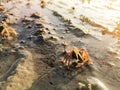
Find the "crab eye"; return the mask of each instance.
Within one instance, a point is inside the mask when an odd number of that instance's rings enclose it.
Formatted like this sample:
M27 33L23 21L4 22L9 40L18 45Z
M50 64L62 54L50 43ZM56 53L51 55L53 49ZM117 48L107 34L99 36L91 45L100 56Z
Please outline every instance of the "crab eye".
M76 54L73 50L72 55L72 56L74 59L78 59Z
M1 33L4 28L3 26L0 26L0 31Z

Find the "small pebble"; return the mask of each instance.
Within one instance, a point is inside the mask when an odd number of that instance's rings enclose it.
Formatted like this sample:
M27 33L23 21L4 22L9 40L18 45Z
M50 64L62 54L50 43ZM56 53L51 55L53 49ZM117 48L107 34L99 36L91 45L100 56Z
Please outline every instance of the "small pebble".
M12 53L16 53L16 51L12 49L10 52Z
M37 12L36 12L32 14L31 17L36 18L40 18L40 14Z

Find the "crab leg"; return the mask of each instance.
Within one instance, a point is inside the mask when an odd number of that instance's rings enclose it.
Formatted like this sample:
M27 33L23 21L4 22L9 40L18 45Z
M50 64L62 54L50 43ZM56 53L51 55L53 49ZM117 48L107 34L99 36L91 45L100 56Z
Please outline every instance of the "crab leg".
M66 65L67 66L69 67L71 64L72 57L71 57L70 53L68 53L66 59L65 57L66 63L65 61Z
M67 64L66 65L67 61L69 58L69 57L67 53L65 55L61 60L66 66Z
M84 59L80 53L78 55L78 60L82 62L84 62Z
M87 52L83 49L81 49L80 52L82 55L83 59L83 63L89 62L88 63L88 64L92 64L90 60L90 58Z

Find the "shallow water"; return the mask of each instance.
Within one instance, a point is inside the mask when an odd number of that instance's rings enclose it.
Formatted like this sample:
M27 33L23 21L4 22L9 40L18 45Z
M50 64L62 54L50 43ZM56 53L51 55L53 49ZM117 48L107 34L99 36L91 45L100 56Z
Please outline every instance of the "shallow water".
M50 8L54 10L60 11L58 12L63 15L65 18L72 19L73 22L76 26L81 27L81 21L79 19L81 14L82 15L83 15L89 18L97 23L102 25L108 28L111 32L115 26L117 21L119 21L120 17L120 2L119 0L115 0L113 3L112 0L91 0L91 3L89 4L88 5L87 0L86 1L84 4L79 0L63 0L65 1L57 0L50 0L51 3L47 6ZM72 14L70 11L72 6L73 7L76 9L74 10ZM89 29L88 27L84 27L84 28Z
M82 28L86 30L86 32L89 32L89 27L87 26L84 27L82 24L83 24L80 19L80 15L83 15L89 18L89 19L94 21L94 22L99 24L102 25L107 28L111 31L113 31L114 27L116 26L116 22L118 22L120 18L120 1L118 0L113 0L115 1L109 0L91 0L90 4L88 4L87 0L85 1L87 2L83 3L79 0L63 0L65 1L57 0L46 0L47 4L47 8L58 12L66 19L71 19L73 24L78 27L82 29ZM17 7L19 11L13 12L14 13L21 16L22 18L25 15L30 15L30 13L32 13L36 11L43 11L40 7L40 2L39 0L35 0L25 1L18 0L18 1L13 1L5 5L8 7L16 6L16 9ZM49 13L45 12L44 15L48 15ZM70 8L74 7L75 9L73 10ZM30 5L27 5L27 8L26 5L28 3L30 3ZM17 4L15 3L17 2Z

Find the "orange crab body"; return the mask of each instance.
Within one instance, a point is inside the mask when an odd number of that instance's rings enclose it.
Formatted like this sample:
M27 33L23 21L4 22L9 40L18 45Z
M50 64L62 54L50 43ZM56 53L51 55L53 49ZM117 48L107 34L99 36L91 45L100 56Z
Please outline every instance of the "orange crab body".
M75 47L73 47L70 51L65 53L64 57L61 58L61 61L66 65L64 66L70 67L72 64L74 62L78 64L78 63L82 65L81 66L85 64L91 64L91 61L89 56L86 50L84 49L77 50L79 49Z

